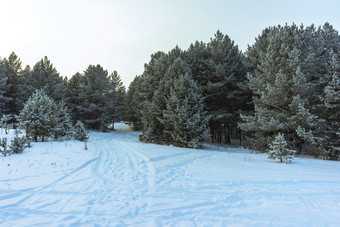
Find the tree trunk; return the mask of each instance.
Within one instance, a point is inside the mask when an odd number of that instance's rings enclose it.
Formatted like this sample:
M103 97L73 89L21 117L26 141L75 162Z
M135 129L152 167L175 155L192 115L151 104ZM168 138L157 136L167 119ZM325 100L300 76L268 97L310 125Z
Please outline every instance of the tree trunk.
M241 148L242 144L242 132L243 131L239 130L239 145Z
M214 131L215 130L211 129L211 142L214 143Z
M226 127L225 130L225 143L229 145L231 145L231 135L230 131L231 131L230 127Z

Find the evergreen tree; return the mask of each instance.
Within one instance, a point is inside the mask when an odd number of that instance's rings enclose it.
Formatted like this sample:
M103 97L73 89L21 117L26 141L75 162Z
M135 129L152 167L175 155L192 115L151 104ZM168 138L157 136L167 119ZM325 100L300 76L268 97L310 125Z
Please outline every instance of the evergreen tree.
M317 118L309 109L311 97L310 94L313 87L311 83L314 76L302 71L303 62L307 59L306 54L301 47L306 44L303 38L306 34L305 30L301 27L299 28L295 25L289 26L266 28L253 46L249 48L247 52L248 61L252 62L252 67L253 71L247 76L248 80L248 85L253 93L253 100L255 107L255 113L251 116L242 116L244 123L240 124L240 128L252 134L252 142L257 149L264 149L268 146L271 137L280 132L285 132L291 142L292 140L300 152L303 139L297 132L298 127L306 129L312 128ZM313 30L306 30L312 33ZM307 56L312 56L309 52Z
M6 83L5 92L4 94L7 99L5 103L5 109L7 114L11 114L9 113L15 114L19 112L16 108L16 103L18 98L20 97L18 93L19 91L19 86L21 79L22 64L20 60L14 52L12 52L8 58L8 59L5 58L0 61L0 78L7 78Z
M8 134L9 130L9 129L13 127L13 124L9 123L12 121L12 116L10 115L3 115L0 120L0 125L1 129L5 129L5 133Z
M67 106L63 102L56 104L53 99L49 98L43 90L37 90L29 99L26 103L23 109L20 113L18 118L20 125L26 129L26 133L27 137L33 137L34 141L38 141L38 137L43 141L48 137L52 136L56 139L66 136L70 134L72 128L72 124L71 120Z
M84 76L78 72L70 78L67 82L66 101L68 107L69 105L71 113L71 117L75 123L76 119L80 119L80 113L82 113L82 105L84 101L81 96L84 82Z
M141 117L143 128L143 133L144 134L140 135L140 140L145 142L149 142L153 143L162 144L164 143L163 138L163 125L160 120L156 115L160 115L160 110L156 104L152 101L144 101L143 105L143 109L141 113Z
M47 57L45 55L45 57L35 64L29 78L28 82L31 87L31 89L33 92L37 89L43 89L47 95L57 102L63 101L66 90L65 82L63 78L60 76L56 69Z
M24 104L33 93L32 87L28 84L30 84L31 74L32 73L31 68L28 64L21 72L19 81L16 92L17 95L15 99L15 114L19 114L20 111L24 108Z
M68 108L64 102L62 102L60 103L55 105L55 109L53 114L55 115L55 119L56 123L54 128L53 129L53 133L54 137L56 140L60 138L60 137L69 136L70 136L72 128L72 123Z
M177 57L169 67L166 73L160 83L160 87L154 97L154 102L158 108L156 112L158 119L161 121L163 133L162 131L163 141L166 143L173 143L174 140L171 134L174 130L173 125L174 122L166 117L166 114L164 117L164 110L167 110L169 107L169 103L170 97L175 95L173 87L175 83L178 78L184 75L188 75L190 78L192 74L189 66L181 57ZM183 93L180 98L184 99ZM171 113L175 115L175 112ZM182 90L178 92L183 92ZM181 101L183 100L177 99ZM180 83L176 84L179 85Z
M112 125L112 129L114 129L114 122L117 122L123 120L124 116L124 108L126 96L125 88L120 78L120 77L116 71L114 71L109 77L109 84L108 89L105 95L106 101L106 107L104 119L105 122Z
M9 149L8 148L7 138L0 138L0 147L3 147L1 148L3 149L0 148L0 153L5 156L8 155L12 154L11 153L11 150Z
M6 106L7 101L8 103L9 98L4 95L6 92L6 85L7 77L3 77L5 78L0 78L0 116L6 113L7 111Z
M87 69L84 72L84 74L81 87L81 91L79 95L81 102L78 109L79 120L83 121L88 128L96 129L97 130L102 129L105 125L105 119L106 104L105 95L108 89L109 82L108 77L108 72L99 65L89 65Z
M203 90L205 101L205 110L206 110L210 120L210 128L212 133L225 134L225 143L231 144L230 131L238 125L234 124L239 121L239 115L240 111L245 110L247 105L246 102L247 93L242 85L245 81L245 68L242 61L242 55L237 46L227 35L223 35L219 30L208 44L207 47L210 56L207 64L209 73L206 79L206 84L203 84Z
M166 132L165 135L170 135L171 137L170 141L176 146L194 148L200 148L207 136L207 119L203 110L204 106L202 98L202 93L197 84L191 77L189 73L180 74L174 81L170 89L170 95L167 100L167 108L164 112L164 120L167 127L165 127Z
M179 47L168 53L172 54L170 59L169 55L162 52L158 52L151 56L150 63L145 65L145 70L141 77L140 94L144 99L142 107L140 111L141 120L143 127L143 133L140 137L141 140L147 142L160 143L164 143L163 131L164 131L162 120L163 120L163 111L166 107L165 98L166 94L168 94L167 90L169 90L165 84L166 80L164 78L168 68L169 62L175 55L180 53Z
M52 135L54 129L56 124L56 117L54 113L55 108L55 104L53 100L47 96L43 90L37 90L29 99L26 103L24 109L20 113L18 119L20 123L25 129L28 136L33 137L34 141L38 141L38 137L43 141L48 137Z
M17 154L22 153L27 146L27 142L28 142L26 137L25 136L19 137L18 133L16 131L15 137L11 140L11 144L9 146L10 154Z
M122 83L120 77L116 71L109 75L107 71L103 69L100 65L89 65L83 74L79 73L74 74L71 79L67 81L66 104L71 107L71 113L73 121L81 120L89 128L99 130L105 130L116 121L122 120L124 117L124 112L123 108L125 104L126 93L125 92L125 88Z
M75 125L74 130L75 128L74 135L75 139L78 140L85 142L89 139L89 136L86 130L84 125L81 121L77 121L77 123Z
M281 133L278 133L278 134L269 146L268 153L268 159L279 160L279 162L283 162L287 163L291 162L295 153L295 151L287 148L287 143L284 137Z
M207 84L208 84L210 72L209 65L209 60L211 55L210 52L207 47L207 44L200 42L196 41L195 43L190 45L190 46L186 52L186 56L187 62L190 68L192 73L192 77L198 84L202 89L205 93Z
M329 80L327 86L325 86L323 94L320 98L323 102L323 110L321 116L324 120L323 124L317 128L316 133L317 135L321 135L321 141L319 138L318 143L323 150L323 155L324 159L340 160L340 65L334 52L331 63L331 69L329 73Z
M141 115L141 111L142 105L144 98L141 94L140 89L141 91L141 76L136 76L132 82L130 84L127 92L126 101L124 108L126 116L125 118L128 122L132 123L134 130L141 130L142 128Z

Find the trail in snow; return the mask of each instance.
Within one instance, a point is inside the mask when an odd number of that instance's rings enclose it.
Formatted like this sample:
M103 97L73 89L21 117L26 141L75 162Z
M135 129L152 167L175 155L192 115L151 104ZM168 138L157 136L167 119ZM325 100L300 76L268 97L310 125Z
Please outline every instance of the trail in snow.
M92 133L88 151L83 150L83 144L75 141L34 144L34 147L23 154L0 158L0 226L57 226L64 225L91 226L95 225L104 226L202 226L206 225L223 226L232 224L260 226L281 225L289 226L340 225L340 188L339 163L303 158L298 158L290 165L283 165L269 161L261 154L252 154L246 150L209 147L209 150L195 150L148 144L138 143L138 132L115 132L113 133Z

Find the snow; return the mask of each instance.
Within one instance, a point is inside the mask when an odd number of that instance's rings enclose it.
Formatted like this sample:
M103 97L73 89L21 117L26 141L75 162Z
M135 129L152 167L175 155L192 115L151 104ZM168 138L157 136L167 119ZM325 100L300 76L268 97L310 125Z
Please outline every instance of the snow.
M9 156L0 156L0 226L185 226L340 226L340 162L326 161L310 158L295 158L291 164L282 164L268 160L266 154L257 154L245 149L223 148L207 146L200 150L188 149L142 143L138 141L139 133L130 131L128 127L121 124L114 127L121 130L109 133L91 132L87 150L84 149L84 143L77 141L34 143L32 148L27 148L23 153Z

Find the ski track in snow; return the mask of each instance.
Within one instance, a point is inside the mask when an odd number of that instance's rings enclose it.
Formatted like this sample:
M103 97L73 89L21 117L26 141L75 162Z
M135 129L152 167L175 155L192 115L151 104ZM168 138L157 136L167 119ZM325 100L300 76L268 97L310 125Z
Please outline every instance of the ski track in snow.
M27 158L33 151L20 160L20 155L13 156L12 161L5 157L0 158L0 170L7 170L0 174L0 226L179 226L225 226L230 225L253 226L340 226L340 190L339 163L303 158L298 158L290 165L274 163L267 160L264 154L251 154L248 150L215 148L207 150L195 150L148 144L138 143L138 132L115 132L113 133L91 133L88 151L83 150L82 143L69 143L67 152L53 152L63 144L53 143L37 144L32 148L43 146L34 163ZM36 171L32 175L28 173L14 176L12 170L26 163L28 171ZM50 161L47 155L58 158L55 163ZM49 150L44 150L44 146L51 146ZM72 162L77 156L79 160Z

